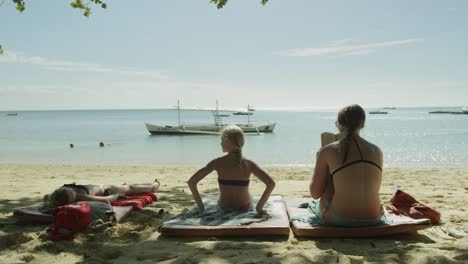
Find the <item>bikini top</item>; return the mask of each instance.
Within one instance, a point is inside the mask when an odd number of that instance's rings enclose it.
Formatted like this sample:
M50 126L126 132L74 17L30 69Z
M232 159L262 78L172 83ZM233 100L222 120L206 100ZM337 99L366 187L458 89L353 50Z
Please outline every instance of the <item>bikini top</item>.
M84 193L89 195L90 193L88 187L84 185L77 185L76 183L73 183L69 184L64 184L63 187L67 187L72 189L78 192L84 192Z
M221 185L238 186L248 186L250 181L249 180L243 181L245 180L232 180L218 179L218 183Z
M356 145L360 155L360 159L345 164L339 167L331 173L331 177L338 172L343 169L352 165L359 163L367 163L372 165L376 167L381 171L382 171L382 169L379 165L372 161L368 160L364 160L363 157L361 150L358 143L357 143L356 139L352 138L355 145Z

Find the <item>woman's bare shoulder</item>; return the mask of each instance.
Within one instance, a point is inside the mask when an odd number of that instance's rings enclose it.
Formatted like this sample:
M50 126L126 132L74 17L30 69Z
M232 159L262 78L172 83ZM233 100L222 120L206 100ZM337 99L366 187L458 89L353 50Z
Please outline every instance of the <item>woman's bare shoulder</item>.
M214 169L220 166L221 162L224 160L225 156L221 156L221 157L216 158L210 161L206 166L207 167L209 167Z
M339 150L340 144L339 146L339 141L335 141L323 147L319 150L319 155L331 155L336 154Z
M379 155L383 155L382 150L375 144L366 140L364 140L368 145L368 147L372 152L377 154Z

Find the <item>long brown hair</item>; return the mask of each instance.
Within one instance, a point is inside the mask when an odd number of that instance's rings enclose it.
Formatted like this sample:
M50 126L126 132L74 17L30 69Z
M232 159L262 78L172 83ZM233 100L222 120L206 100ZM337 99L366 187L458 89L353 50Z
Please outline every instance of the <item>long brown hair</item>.
M350 144L352 137L357 133L355 132L364 127L366 117L365 112L362 107L356 104L355 104L344 107L340 110L338 114L338 121L340 125L346 128L346 134L344 138L340 142L340 152L344 153L343 163L346 161L349 151Z
M235 149L229 153L233 156L233 160L236 166L241 167L242 163L243 156L242 153L242 148L244 144L244 135L243 130L239 127L235 125L231 125L227 126L223 129L221 137L222 141L226 141L230 143Z

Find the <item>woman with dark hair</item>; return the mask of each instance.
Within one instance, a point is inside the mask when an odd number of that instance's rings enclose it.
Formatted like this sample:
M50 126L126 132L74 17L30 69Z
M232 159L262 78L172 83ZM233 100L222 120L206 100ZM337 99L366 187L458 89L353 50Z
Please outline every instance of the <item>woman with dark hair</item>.
M320 199L320 215L323 221L328 224L344 226L363 226L376 224L382 221L383 211L380 203L379 192L382 180L382 173L383 155L379 147L367 141L360 136L360 132L365 122L365 111L358 105L349 105L340 110L336 124L339 131L339 140L326 145L318 152L314 174L310 186L310 193L313 199Z

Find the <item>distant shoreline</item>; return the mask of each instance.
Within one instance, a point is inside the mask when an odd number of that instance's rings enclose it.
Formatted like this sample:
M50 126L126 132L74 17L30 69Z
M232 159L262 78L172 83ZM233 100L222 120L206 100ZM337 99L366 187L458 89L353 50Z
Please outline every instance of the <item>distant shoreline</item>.
M157 108L106 108L72 109L6 109L0 110L0 113L7 112L28 112L51 111L131 111L154 110L175 110L175 108L165 107L161 107ZM254 107L258 111L274 111L297 112L295 111L312 112L316 111L319 112L331 112L338 111L342 106L337 106L335 107L279 107L275 108L269 107ZM366 109L387 109L391 110L408 109L414 109L437 108L445 109L458 108L462 108L467 106L465 105L458 106L395 106L395 109L384 106L362 106ZM236 108L246 108L244 107L233 107Z
M72 163L48 163L16 162L5 162L7 163L0 162L0 168L3 166L50 166L73 167L143 167L166 168L192 168L197 169L201 165L206 165L204 164L185 164L181 163L179 164L175 163L161 164L156 163L152 164L136 163ZM451 168L468 169L468 164L442 165L384 165L383 169L426 169L435 168L439 169L444 168ZM265 168L273 168L284 169L291 168L306 168L311 169L315 167L315 164L272 164L262 163L261 166Z

